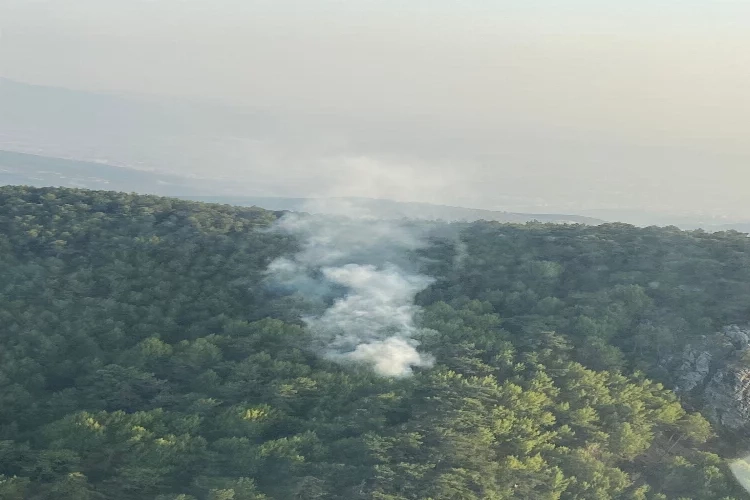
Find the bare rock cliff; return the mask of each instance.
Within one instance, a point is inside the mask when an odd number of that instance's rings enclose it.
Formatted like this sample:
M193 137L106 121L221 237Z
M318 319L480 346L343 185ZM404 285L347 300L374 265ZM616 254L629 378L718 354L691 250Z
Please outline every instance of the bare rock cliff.
M721 332L704 337L701 342L686 346L681 355L673 360L675 382L674 391L687 397L702 407L702 413L714 423L732 431L750 431L750 328L732 325L724 328Z

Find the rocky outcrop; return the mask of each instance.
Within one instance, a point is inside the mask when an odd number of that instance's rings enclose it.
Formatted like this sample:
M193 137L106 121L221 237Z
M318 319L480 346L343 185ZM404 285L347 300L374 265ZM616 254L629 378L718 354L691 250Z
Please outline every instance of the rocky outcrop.
M682 363L677 371L678 374L676 392L688 392L705 383L710 371L712 356L711 352L703 350L697 350L688 345L682 357Z
M674 391L688 397L701 407L701 412L715 424L734 431L750 431L750 328L731 325L716 334L704 337L699 343L687 345L678 359L673 359Z
M750 422L750 369L732 366L723 369L719 369L710 379L704 391L705 413L708 418L717 424L732 430L739 430L747 427Z

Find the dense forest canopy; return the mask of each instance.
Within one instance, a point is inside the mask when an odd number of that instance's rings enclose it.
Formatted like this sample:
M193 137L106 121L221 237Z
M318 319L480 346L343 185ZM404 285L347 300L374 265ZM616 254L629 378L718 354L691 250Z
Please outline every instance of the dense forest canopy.
M0 499L234 500L287 499L739 499L747 497L729 472L730 444L744 438L708 423L700 400L687 394L675 395L672 363L683 348L728 325L750 322L750 241L746 235L610 224L600 226L394 221L397 230L416 236L385 248L393 236L366 226L378 237L365 247L355 237L351 252L336 262L314 251L355 233L341 220L300 231L279 230L282 213L148 196L69 189L2 187L0 197ZM341 348L342 333L329 334L329 320L355 299L387 311L407 315L402 322L386 325L422 357L406 359L407 370L387 372L367 353L396 336L380 333ZM336 269L374 272L378 294ZM380 293L392 283L412 286L398 301ZM305 267L295 276L277 274ZM347 230L326 234L331 226Z

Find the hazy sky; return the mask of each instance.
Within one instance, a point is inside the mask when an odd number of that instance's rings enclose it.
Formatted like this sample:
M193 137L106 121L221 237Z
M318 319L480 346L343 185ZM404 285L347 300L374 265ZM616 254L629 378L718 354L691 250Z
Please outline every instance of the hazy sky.
M228 157L211 165L186 162L179 167L194 173L253 178L277 194L351 194L507 208L543 207L574 210L604 207L641 207L657 210L704 210L750 216L746 193L750 179L750 2L742 0L607 1L581 0L468 1L323 0L0 0L0 76L27 82L80 89L201 98L307 118L272 140L240 135L221 139Z

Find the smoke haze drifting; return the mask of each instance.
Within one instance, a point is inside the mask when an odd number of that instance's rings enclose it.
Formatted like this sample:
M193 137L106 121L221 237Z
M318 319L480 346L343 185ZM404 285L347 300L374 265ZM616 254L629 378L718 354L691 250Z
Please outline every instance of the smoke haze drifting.
M719 217L750 217L746 186L750 183L750 98L750 64L744 54L750 50L750 3L734 0L599 2L580 0L396 2L392 0L273 0L129 0L0 0L0 77L26 83L89 91L200 101L197 112L179 103L176 113L136 112L137 106L108 105L104 98L67 94L49 102L40 88L25 101L0 87L0 148L84 159L107 158L114 162L225 180L247 195L294 197L357 196L514 211L579 213L583 210L644 210L661 213L704 213Z
M410 252L424 245L419 234L404 223L367 219L336 218L290 214L279 220L274 230L293 235L302 241L302 248L294 256L277 259L270 264L267 271L271 283L290 292L298 292L307 298L328 302L329 306L320 313L303 318L314 339L314 349L327 358L340 363L361 363L371 366L380 375L398 377L411 375L413 367L426 367L432 364L432 357L417 350L419 330L414 323L420 308L413 303L416 294L427 287L434 279L411 270Z

